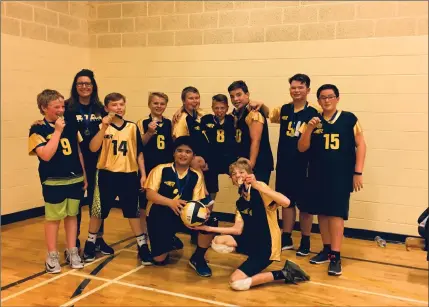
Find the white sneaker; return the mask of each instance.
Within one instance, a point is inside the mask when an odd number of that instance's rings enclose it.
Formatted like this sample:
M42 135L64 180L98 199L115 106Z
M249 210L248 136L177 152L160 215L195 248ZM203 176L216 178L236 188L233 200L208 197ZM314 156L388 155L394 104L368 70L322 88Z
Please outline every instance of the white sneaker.
M48 252L47 257L45 262L45 266L46 272L52 274L56 274L61 272L61 267L59 261L59 253L56 251L52 252Z
M80 269L84 267L84 265L79 255L77 246L69 250L66 250L66 261L70 266L71 268L76 269Z

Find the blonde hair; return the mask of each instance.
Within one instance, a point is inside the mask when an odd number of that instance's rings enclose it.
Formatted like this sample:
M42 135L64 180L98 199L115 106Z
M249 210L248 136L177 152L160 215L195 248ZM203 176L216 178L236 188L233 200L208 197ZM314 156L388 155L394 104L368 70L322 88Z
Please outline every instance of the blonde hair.
M249 174L253 174L253 170L249 160L246 158L239 158L236 162L232 163L229 167L229 173L231 176L235 168L246 171Z
M46 109L51 101L54 101L60 99L58 98L63 98L64 100L64 96L59 93L58 91L49 89L46 89L37 95L37 103L39 110L42 115L45 115L45 112L43 110L44 107Z
M169 99L168 97L165 93L161 92L152 92L149 94L148 101L148 106L149 106L152 100L155 96L160 98L164 99L167 104Z

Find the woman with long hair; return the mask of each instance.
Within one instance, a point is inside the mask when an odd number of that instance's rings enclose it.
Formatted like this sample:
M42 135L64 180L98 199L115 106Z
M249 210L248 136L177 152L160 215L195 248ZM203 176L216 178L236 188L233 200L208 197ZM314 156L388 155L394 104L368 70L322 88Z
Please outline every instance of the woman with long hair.
M95 173L99 152L94 153L89 150L89 144L91 140L98 132L102 117L106 115L103 104L100 101L98 94L98 87L92 71L87 69L83 69L75 75L71 89L70 98L65 101L68 115L72 121L75 116L78 129L82 136L81 149L84 160L88 182L87 195L81 200L81 204L79 209L77 235L79 238L81 219L81 206L88 204L91 211L95 186ZM104 220L97 235L96 250L104 254L113 254L114 250L103 241ZM80 242L78 238L76 244L79 249Z

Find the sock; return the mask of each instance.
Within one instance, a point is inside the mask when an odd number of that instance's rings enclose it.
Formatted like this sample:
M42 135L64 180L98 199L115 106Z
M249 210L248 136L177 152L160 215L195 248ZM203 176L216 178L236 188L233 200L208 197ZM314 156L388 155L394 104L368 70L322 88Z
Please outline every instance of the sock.
M330 251L331 253L331 244L324 244L323 252L324 251L329 253Z
M301 241L301 245L305 247L309 247L310 245L310 236L302 235Z
M330 254L330 260L333 261L333 260L335 261L339 261L340 259L340 252L338 251L331 251Z
M204 259L205 254L208 248L203 248L198 246L194 253L192 257L193 258L195 257L197 259Z
M282 234L282 238L291 238L291 233L287 232L283 232Z
M140 247L145 244L147 245L148 244L147 239L147 234L143 233L137 236L136 237L137 243L139 247Z
M96 242L97 237L97 233L90 233L89 231L88 236L87 242L88 241L94 243Z
M284 280L285 278L284 273L280 270L276 271L273 271L271 272L273 276L274 280Z

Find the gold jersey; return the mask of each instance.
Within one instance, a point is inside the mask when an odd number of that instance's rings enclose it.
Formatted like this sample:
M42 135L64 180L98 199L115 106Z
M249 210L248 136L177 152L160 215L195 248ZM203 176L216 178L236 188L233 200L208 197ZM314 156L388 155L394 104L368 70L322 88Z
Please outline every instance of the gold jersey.
M136 124L125 120L121 127L112 124L106 129L97 165L97 169L115 172L130 173L138 171L138 167L137 158L140 152L143 152L143 144L141 139L140 132Z

